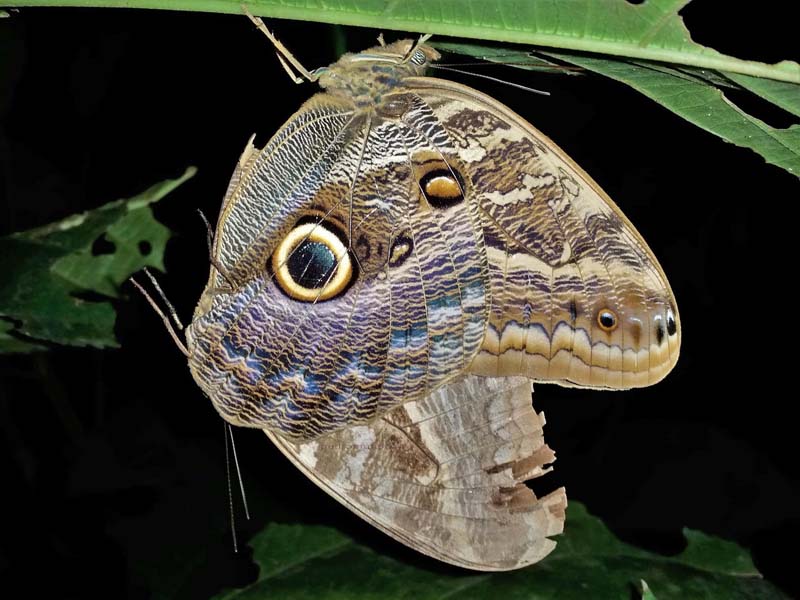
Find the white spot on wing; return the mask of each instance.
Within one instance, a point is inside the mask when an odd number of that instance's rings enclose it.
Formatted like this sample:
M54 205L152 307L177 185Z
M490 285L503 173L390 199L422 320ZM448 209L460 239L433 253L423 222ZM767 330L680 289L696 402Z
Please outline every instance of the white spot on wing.
M299 458L309 469L315 469L317 461L316 452L318 446L318 442L311 442L300 445Z

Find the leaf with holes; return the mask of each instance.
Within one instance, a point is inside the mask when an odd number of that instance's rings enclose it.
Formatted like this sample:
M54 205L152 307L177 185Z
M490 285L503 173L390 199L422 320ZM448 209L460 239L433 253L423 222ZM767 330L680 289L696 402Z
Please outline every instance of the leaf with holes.
M120 285L134 272L148 265L163 271L163 253L170 231L155 220L149 205L159 200L193 175L196 169L190 168L179 178L159 183L133 198L112 202L94 210L69 217L59 222L0 238L0 333L0 352L28 352L47 348L43 342L82 346L117 347L113 331L115 315L112 305L106 300L89 300L86 295L98 294L110 298L118 297Z

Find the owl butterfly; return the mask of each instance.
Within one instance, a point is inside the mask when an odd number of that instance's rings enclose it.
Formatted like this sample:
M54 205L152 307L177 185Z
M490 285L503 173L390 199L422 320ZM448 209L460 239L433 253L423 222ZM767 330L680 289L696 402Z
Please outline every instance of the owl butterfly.
M269 33L259 19L252 19L274 42L286 71L294 68L324 89L305 103L261 150L247 144L234 172L221 209L213 245L210 276L186 335L191 373L223 418L234 425L260 428L315 483L361 517L408 546L446 562L477 570L507 570L534 563L556 545L549 537L562 532L566 499L563 488L539 498L523 482L546 472L555 455L541 438L544 419L531 408L531 381L609 390L645 386L662 379L677 361L681 333L676 304L662 268L636 229L591 178L548 138L500 103L470 87L424 75L440 54L422 42L405 40L344 56L330 66L309 73Z

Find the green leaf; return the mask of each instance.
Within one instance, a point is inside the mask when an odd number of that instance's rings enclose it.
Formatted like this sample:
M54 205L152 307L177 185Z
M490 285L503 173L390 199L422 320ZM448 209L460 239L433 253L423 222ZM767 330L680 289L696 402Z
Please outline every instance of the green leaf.
M81 299L79 294L94 293L113 298L118 296L120 284L145 265L164 270L163 253L170 231L155 220L150 206L195 174L195 168L189 168L180 178L163 182L128 200L118 200L91 211L71 216L59 222L0 238L0 324L0 352L26 352L47 348L42 342L95 347L113 347L117 345L113 331L115 314L110 302ZM95 243L105 244L105 253L92 253Z
M726 73L727 77L741 86L756 94L766 100L794 115L800 117L800 87L794 84L747 76L735 73Z
M724 598L729 600L750 599L766 600L788 598L773 585L763 580L753 566L748 553L734 544L687 530L687 549L677 556L667 557L633 547L620 541L579 503L572 502L568 510L566 533L558 538L558 547L548 558L534 566L508 573L474 573L445 567L429 558L408 564L390 556L380 554L336 530L323 526L270 524L252 539L253 557L260 569L257 580L248 586L219 594L215 600L280 598L285 599L438 599L447 597L582 600L589 598L629 598L635 594L647 599Z
M731 102L715 84L720 76L712 73L681 70L655 63L627 62L561 52L545 52L547 57L564 61L611 78L626 84L697 126L735 145L753 150L770 163L800 177L800 125L796 124L784 129L775 128L748 114ZM794 114L800 114L800 85L759 79L730 73L724 73L730 80ZM436 44L439 48L521 68L528 69L524 61L531 53L523 49L514 50L462 44Z
M655 595L649 587L646 581L642 580L640 581L641 591L641 596L642 600L657 600Z
M28 353L46 349L46 347L31 341L21 339L15 336L11 333L15 327L15 323L0 318L0 353Z
M689 543L687 547L680 555L681 560L686 563L702 569L715 571L732 575L757 576L758 572L749 555L743 552L736 544L715 538L702 532L684 528L683 533Z
M735 145L753 150L760 155L769 163L780 167L800 177L800 125L796 124L784 129L773 128L757 118L746 113L727 98L722 90L701 81L692 81L666 68L652 68L646 64L636 64L575 55L557 54L559 58L627 84L697 126ZM770 100L766 93L771 92L774 98L788 106L792 106L789 91L793 89L795 102L800 96L800 85L765 80L763 85L752 84L753 78L748 78L751 91L764 91L763 98Z
M772 65L730 57L694 42L678 13L690 0L649 0L639 3L620 0L411 0L389 2L382 0L248 0L245 4L252 13L262 16L371 27L382 30L392 29L543 46L672 63L722 70L785 81L800 83L800 63L787 61ZM203 11L242 14L241 0L128 0L122 3L116 0L4 0L4 6L95 6ZM747 5L741 5L738 10L748 10Z
M778 130L737 108L718 88L735 83L796 116L800 115L800 63L785 61L772 65L730 57L694 42L679 13L691 0L648 0L639 4L624 0L420 0L389 2L382 0L340 0L333 2L306 0L249 0L246 7L255 14L278 18L287 18L466 37L593 53L592 57L571 52L552 55L627 84L696 125L736 145L752 149L769 162L800 176L800 125ZM123 4L127 7L155 8L243 13L240 0L131 0ZM9 0L7 5L120 6L114 0ZM511 49L502 51L503 62L531 61L527 51ZM476 46L436 44L440 47L458 48L474 55L489 54L492 50ZM625 58L608 59L601 55Z

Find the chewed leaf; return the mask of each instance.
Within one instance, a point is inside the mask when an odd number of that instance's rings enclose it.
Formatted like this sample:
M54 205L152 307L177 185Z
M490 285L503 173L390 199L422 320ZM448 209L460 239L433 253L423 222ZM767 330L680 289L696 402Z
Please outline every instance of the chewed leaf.
M692 598L713 598L766 600L789 598L752 569L749 554L735 544L693 532L686 532L688 545L684 553L669 557L635 548L620 541L579 503L572 502L567 510L567 528L554 552L540 563L514 572L477 575L457 569L432 569L424 562L408 563L376 551L333 529L324 526L270 524L252 539L253 557L260 570L257 580L250 585L221 593L215 599L318 598L439 598L451 595L473 598L528 598L538 600L583 600L587 598L640 598L662 600Z
M729 100L724 91L700 81L691 81L662 69L653 69L643 65L579 56L558 54L560 58L625 83L694 124L738 146L748 148L758 153L768 162L800 177L800 124L795 124L785 129L778 129L747 113ZM789 91L793 90L796 96L800 96L800 85L777 82L765 81L763 85L754 85L750 82L749 89L766 100L797 108L796 97L791 101ZM741 78L736 80L741 84L754 78Z
M80 232L75 231L74 241L80 239L82 244L101 227L105 227L102 233L94 238L90 247L85 245L55 262L51 270L81 289L92 290L111 297L116 297L120 286L131 274L148 265L164 271L163 258L164 248L170 234L169 230L155 220L148 205L159 200L193 175L194 170L188 170L181 178L156 184L144 192L128 200L111 203L94 211L88 215ZM105 242L105 249L97 250ZM122 206L124 211L118 212Z
M0 281L0 352L26 352L46 348L43 342L101 347L117 346L113 332L115 313L109 301L87 299L86 294L97 294L111 298L118 296L120 284L134 272L145 266L163 269L163 254L169 235L169 230L155 220L149 205L159 200L194 174L194 168L189 168L180 178L159 183L132 199L115 201L92 211L71 216L59 222L0 238L0 258L3 277Z
M783 129L772 127L741 109L728 99L724 90L718 87L723 77L794 115L800 115L800 84L766 80L735 74L680 70L668 65L642 62L633 63L562 52L545 52L548 56L606 76L628 85L697 126L737 146L748 148L761 155L768 162L800 177L800 124L795 124ZM438 44L440 48L526 69L523 58L529 55L528 50L518 50L514 59L509 61L508 57L515 54L504 48L500 59L498 49L480 46L459 44Z

